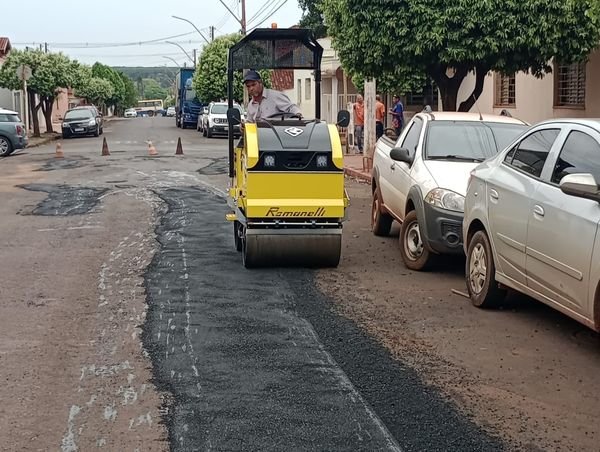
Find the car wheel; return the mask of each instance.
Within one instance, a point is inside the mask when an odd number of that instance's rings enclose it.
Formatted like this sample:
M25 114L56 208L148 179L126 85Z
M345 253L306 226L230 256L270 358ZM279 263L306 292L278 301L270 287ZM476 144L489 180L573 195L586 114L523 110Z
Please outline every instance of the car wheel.
M0 156L5 157L9 155L13 152L13 148L11 143L9 139L5 137L1 136L0 137Z
M373 194L372 206L371 221L371 228L374 235L379 236L385 236L389 235L393 220L393 218L388 214L382 212L381 199L380 193L378 187Z
M63 132L62 134L62 138L65 139L66 139L70 138L70 134L67 132Z
M477 307L484 308L494 307L502 301L506 295L506 291L500 288L495 278L495 266L490 241L485 231L478 231L473 236L469 243L466 261L466 282L467 288L472 304Z
M213 135L212 128L208 127L206 135L207 138L212 138Z
M418 271L425 270L431 263L433 257L432 253L423 241L417 216L414 210L407 214L402 224L399 238L401 255L407 268Z

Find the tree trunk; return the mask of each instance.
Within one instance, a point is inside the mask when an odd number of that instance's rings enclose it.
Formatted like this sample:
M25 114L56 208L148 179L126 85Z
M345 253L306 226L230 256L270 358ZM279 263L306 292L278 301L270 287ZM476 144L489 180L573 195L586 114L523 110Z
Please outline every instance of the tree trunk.
M44 115L46 124L46 132L54 132L53 128L52 119L53 105L55 98L54 96L44 96L42 100L41 105L42 111Z
M41 103L36 105L36 93L28 89L29 102L30 112L30 120L33 125L33 137L40 137L40 131L38 113Z
M454 68L454 74L451 78L447 74L448 67L441 65L434 65L427 68L427 73L436 83L439 89L442 102L442 111L457 111L457 98L459 89L463 81L467 74L466 68L462 67Z
M468 98L460 104L458 111L464 112L468 112L473 106L479 98L483 90L485 78L490 69L477 65L475 70L476 80L473 90Z

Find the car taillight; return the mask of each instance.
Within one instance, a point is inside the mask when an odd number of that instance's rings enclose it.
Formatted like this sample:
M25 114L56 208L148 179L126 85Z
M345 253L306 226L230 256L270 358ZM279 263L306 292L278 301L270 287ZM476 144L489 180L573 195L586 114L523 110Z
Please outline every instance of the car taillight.
M17 135L23 135L23 127L20 125L16 125L15 128L16 126L16 131Z

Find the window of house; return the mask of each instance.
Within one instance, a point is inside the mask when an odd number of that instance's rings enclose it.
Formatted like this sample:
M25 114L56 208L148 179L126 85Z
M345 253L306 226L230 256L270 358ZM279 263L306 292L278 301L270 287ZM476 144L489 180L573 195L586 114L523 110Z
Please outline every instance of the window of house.
M597 182L600 182L600 145L594 138L587 134L579 131L572 131L565 142L555 166L551 181L554 183L559 184L563 177L570 174L581 173L589 173L593 175Z
M535 177L540 177L542 171L550 150L561 129L543 129L535 132L528 136L516 146L514 151L509 152L504 161L513 167ZM512 158L509 162L508 156L512 154Z
M301 104L302 96L302 81L303 80L299 79L297 81L297 103L300 104Z
M585 97L586 93L585 89L586 81L586 62L581 63L574 63L569 65L559 64L555 64L554 69L555 73L554 77L555 85L555 97L554 101L555 107L568 107L585 108Z
M514 107L516 103L515 74L507 75L496 73L495 76L495 97L494 102L497 107Z
M311 100L311 80L310 78L306 78L305 81L305 99L307 100Z

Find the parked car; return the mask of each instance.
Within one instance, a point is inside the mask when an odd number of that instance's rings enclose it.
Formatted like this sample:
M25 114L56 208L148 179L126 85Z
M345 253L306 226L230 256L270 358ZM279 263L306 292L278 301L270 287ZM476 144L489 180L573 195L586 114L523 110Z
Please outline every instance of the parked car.
M207 121L208 110L208 106L204 106L202 109L201 113L198 115L197 130L198 131L202 133L204 132L204 122Z
M166 116L169 117L174 117L176 115L176 111L174 106L171 106L167 108L166 112Z
M26 133L26 129L17 112L1 108L0 109L0 156L5 157L9 155L17 149L21 149L26 147L28 143L28 138Z
M63 138L67 138L78 135L91 135L98 136L103 133L102 117L99 114L95 108L76 107L67 111L64 116L62 124L62 134Z
M473 304L479 307L490 307L501 301L507 288L524 293L556 309L595 330L600 330L600 120L563 120L557 119L538 124L496 157L478 166L472 171L466 197L463 230L465 240L467 288Z
M205 117L202 127L203 136L210 138L214 135L220 134L221 135L228 135L228 125L227 112L228 106L227 102L211 102L208 106L208 113L201 116ZM234 135L239 138L240 135L240 124L234 124ZM234 107L239 109L242 116L244 112L240 105L234 104Z
M462 228L464 200L470 171L480 162L495 155L528 127L523 121L506 116L487 115L451 112L423 112L415 115L396 141L384 135L378 140L374 154L372 177L372 192L373 196L371 222L372 230L375 235L388 235L394 219L401 223L400 239L400 252L406 267L415 270L423 270L430 264L436 254L447 254L462 253Z
M94 105L93 104L91 105L84 105L75 107L72 109L77 110L86 109L91 111L96 119L96 122L99 124L100 128L100 134L104 133L103 132L103 116L99 109Z
M130 118L137 117L137 111L134 109L136 108L129 108L125 110L124 115L125 118Z

